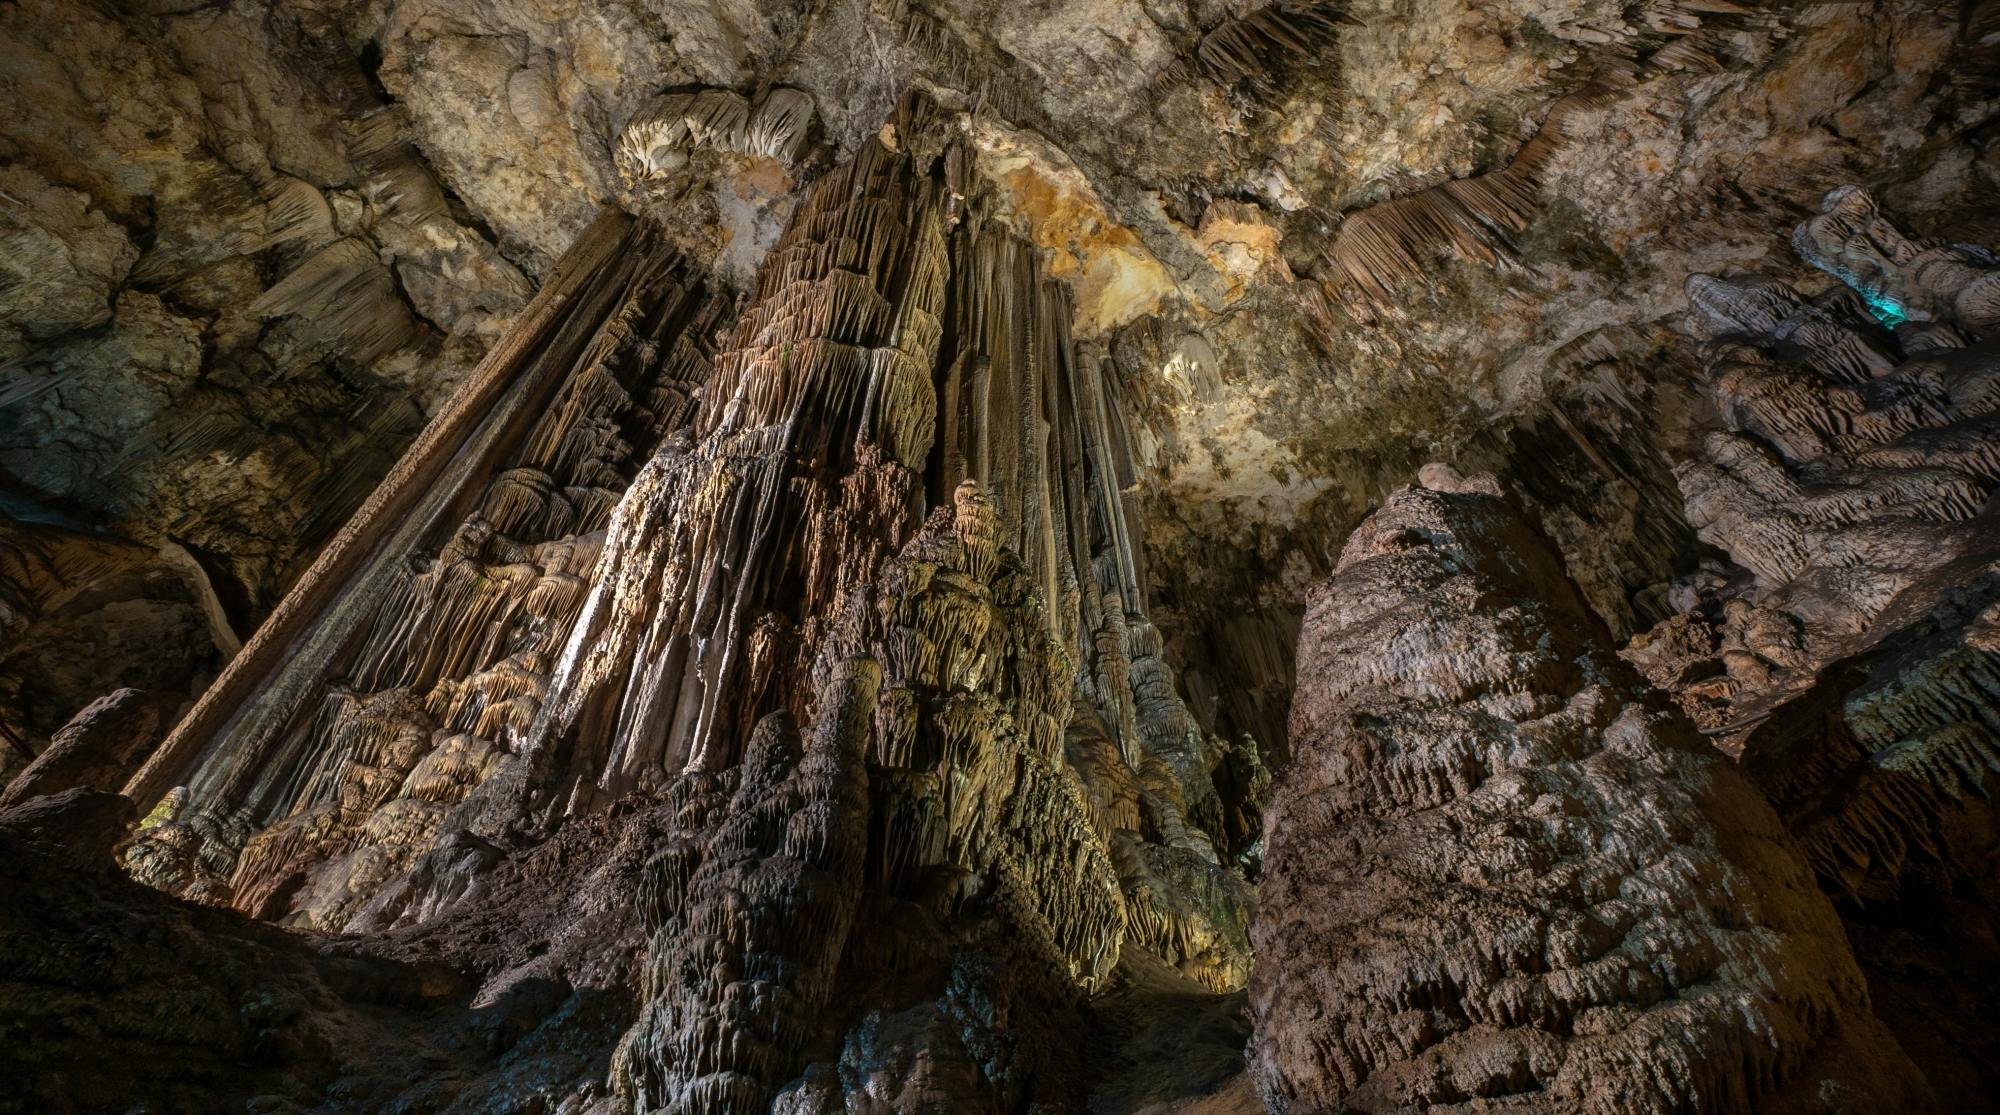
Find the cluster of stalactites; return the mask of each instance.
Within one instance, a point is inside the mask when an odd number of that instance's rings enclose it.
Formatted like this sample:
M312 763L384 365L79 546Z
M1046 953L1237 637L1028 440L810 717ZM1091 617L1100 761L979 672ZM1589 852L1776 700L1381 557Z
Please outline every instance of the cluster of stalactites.
M427 554L418 552L371 606L350 654L299 702L290 724L259 748L225 740L194 773L178 820L155 828L128 859L135 875L177 891L221 899L263 916L297 915L320 928L340 929L379 886L428 848L448 814L529 729L539 712L552 665L583 606L610 517L638 456L666 431L686 423L709 367L705 347L723 306L685 276L678 258L642 223L631 232L615 268L579 303L597 309L566 327L568 340L528 359L546 361L555 350L574 354L534 417L487 471L471 473L457 505L474 509ZM209 829L232 834L233 846L217 847ZM217 817L241 818L237 827L217 829Z
M1816 571L1849 568L1863 584L1846 586L1853 608L1843 634L1855 633L1886 606L1922 566L1941 564L1962 547L1952 544L2000 481L2000 447L1989 418L2000 406L2000 358L1949 330L1912 323L1893 339L1859 308L1846 287L1810 301L1780 282L1695 276L1689 283L1690 299L1724 338L1711 364L1713 389L1728 429L1709 435L1702 457L1677 469L1691 519L1705 540L1722 547L1774 593ZM1916 553L1900 542L1918 534L1932 541Z
M982 215L976 200L954 235L951 309L938 396L940 435L930 490L941 496L965 478L978 482L1004 547L1021 558L1041 599L1047 635L1070 652L1077 701L1069 720L1097 724L1118 753L1084 784L1105 844L1145 849L1118 861L1129 908L1147 913L1132 925L1136 941L1218 989L1239 987L1247 971L1248 887L1221 867L1222 811L1210 772L1223 750L1209 742L1180 697L1158 632L1146 618L1144 570L1128 488L1133 472L1122 409L1104 364L1078 351L1071 338L1068 292L1047 274L1033 245ZM1129 786L1143 820L1102 804L1126 799ZM1213 900L1184 901L1188 881L1201 881Z
M1359 23L1345 12L1346 4L1327 0L1277 0L1251 13L1224 19L1201 36L1190 57L1177 59L1158 74L1154 80L1163 86L1187 81L1199 74L1225 88L1240 87L1259 100L1275 104L1289 91L1290 79L1305 71L1337 72L1339 58L1338 37L1341 25Z
M878 136L853 161L818 180L762 266L751 300L720 353L690 438L670 442L649 463L613 513L602 574L558 657L548 706L530 733L530 748L547 764L562 762L570 807L650 778L735 764L749 728L769 709L783 707L805 720L810 711L802 664L847 592L868 580L912 528L919 471L930 454L937 406L931 375L941 332L947 273L944 190L925 160ZM885 134L906 139L926 121L912 108Z
M1555 23L1553 30L1573 43L1583 56L1563 72L1586 75L1579 87L1552 102L1534 136L1521 146L1509 164L1486 174L1438 183L1348 214L1326 246L1318 281L1298 288L1308 311L1323 328L1332 326L1329 299L1340 302L1357 315L1401 314L1399 288L1429 281L1437 256L1455 256L1494 266L1513 262L1517 240L1542 213L1542 184L1560 153L1596 133L1587 117L1636 86L1685 73L1713 73L1733 54L1732 33L1749 8L1724 0L1656 0L1627 6L1623 22ZM1256 66L1256 35L1241 43L1231 42L1229 58L1246 57L1237 67ZM1314 5L1275 4L1266 13Z
M694 1112L761 1109L795 1073L837 1012L829 1000L864 889L930 904L941 919L998 917L1020 951L1085 988L1102 979L1117 960L1124 919L1117 874L1095 829L1076 773L1060 754L1068 701L1068 662L1045 628L1021 559L1005 551L990 505L969 482L887 563L874 583L846 598L809 668L813 690L803 748L785 710L760 719L739 762L721 771L677 774L666 790L677 830L649 865L639 901L651 939L644 1014L622 1044L614 1073L621 1089L642 1108Z
M1081 673L1104 693L1133 755L1149 731L1201 771L1201 736L1174 695L1156 637L1138 615L1142 593L1122 497L1118 422L1096 366L1080 365L1070 345L1066 303L1024 243L985 225L951 232L950 156L941 182L914 114L905 112L852 162L817 183L762 269L752 299L720 356L695 429L656 453L614 512L595 585L562 653L529 746L570 809L657 777L681 795L688 831L657 859L645 896L653 942L647 1013L625 1042L618 1074L639 1102L685 1111L758 1106L799 1067L860 889L926 907L946 926L998 919L1014 947L1080 988L1096 986L1115 965L1129 926L1127 890L1147 893L1145 933L1176 961L1195 957L1219 987L1241 984L1242 893L1180 897L1175 887L1222 873L1211 846L1183 821L1177 764L1147 753L1141 777L1116 753L1099 774L1135 787L1127 809L1103 808L1116 787L1088 785L1065 745ZM864 745L866 840L848 876L850 826L800 798L783 725ZM1114 856L1112 846L1138 847L1140 826L1172 836L1172 857ZM926 486L939 509L919 521ZM1208 927L1219 907L1231 927ZM737 982L765 988L746 1000Z
M802 91L776 86L760 95L754 102L728 89L714 88L661 94L636 112L621 132L614 151L617 168L628 187L635 187L684 168L692 151L710 150L775 161L786 168L797 162L810 144L816 115L812 98Z
M1788 817L1802 841L1823 888L1852 902L1907 899L1937 884L1937 877L1983 877L1991 850L1976 834L1986 830L1994 785L2000 782L2000 604L1916 653L1892 650L1898 669L1851 692L1810 693L1786 723L1774 721L1749 737L1743 760Z

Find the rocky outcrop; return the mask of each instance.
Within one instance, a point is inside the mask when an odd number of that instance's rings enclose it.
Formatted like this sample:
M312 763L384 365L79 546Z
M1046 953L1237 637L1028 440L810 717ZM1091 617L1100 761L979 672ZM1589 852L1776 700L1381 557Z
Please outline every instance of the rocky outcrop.
M1901 1110L1924 1103L1925 1085L1869 1010L1866 985L1795 844L1757 792L1678 715L1653 702L1589 615L1554 554L1490 479L1428 470L1424 487L1400 490L1348 540L1334 575L1316 589L1305 620L1291 759L1266 816L1266 866L1256 927L1254 1066L1273 1110L1429 1110L1482 1102L1567 1111Z
M1636 642L1628 654L1695 713L1764 785L1834 894L1892 896L1911 861L1985 861L1976 837L1939 841L1970 799L1983 799L2000 764L1989 644L1996 560L1990 497L1999 480L2000 355L1991 308L2000 262L1978 247L1906 239L1863 191L1847 186L1828 195L1821 214L1800 226L1793 242L1803 255L1848 282L1810 300L1780 282L1699 277L1690 283L1690 298L1715 336L1708 383L1727 428L1708 437L1704 455L1678 469L1692 522L1738 566L1684 582L1677 590L1692 607Z
M87 706L53 736L44 750L0 790L0 808L32 798L82 787L116 793L161 739L180 702L175 699L128 688L114 692Z
M297 935L223 910L191 906L126 879L114 867L109 847L133 816L131 801L114 794L80 788L0 810L0 883L10 898L0 909L0 1067L10 1084L1 1108L26 1111L152 1110L171 1115L230 1110L428 1110L499 1111L601 1097L611 1041L631 1017L629 997L570 968L580 986L572 989L561 971L521 974L459 943L447 964L424 942L367 941L367 948L408 953L400 960ZM597 963L616 967L617 934L585 913L598 894L590 880L574 880L568 894L525 901L509 892L506 914L476 929L495 953L526 964L528 951L509 935L543 911L589 927ZM503 971L484 995L475 996L476 970ZM616 867L616 849L599 846L599 866Z
M1625 653L1678 699L1762 787L1803 846L1824 890L1840 903L1872 981L1932 1079L1979 1091L2000 1077L2000 1026L1982 1006L1944 1013L1923 1009L1910 972L1953 970L1964 987L1990 990L1999 978L1983 944L1992 932L1995 815L1990 803L2000 772L2000 679L1996 671L1995 615L2000 615L2000 551L1992 507L2000 448L2000 347L1991 310L2000 262L1982 248L1903 236L1867 192L1844 186L1795 232L1794 248L1845 283L1809 299L1787 284L1759 278L1691 280L1689 298L1712 335L1707 384L1724 424L1678 472L1692 522L1733 560L1677 581L1672 593L1685 610L1635 640Z

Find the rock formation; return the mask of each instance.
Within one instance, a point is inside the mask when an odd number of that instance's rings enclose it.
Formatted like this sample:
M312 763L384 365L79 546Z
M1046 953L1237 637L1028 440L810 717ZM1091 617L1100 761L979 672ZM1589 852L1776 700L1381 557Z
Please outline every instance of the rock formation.
M1908 240L1883 217L1869 194L1851 186L1828 194L1822 214L1800 226L1793 241L1803 256L1849 283L1810 301L1782 282L1691 279L1690 298L1716 336L1709 381L1727 428L1709 435L1703 455L1679 469L1691 520L1745 572L1690 582L1681 590L1700 606L1674 618L1635 645L1630 654L1742 757L1807 841L1816 868L1840 894L1893 886L1911 849L1936 847L1939 815L1983 794L2000 759L1986 706L1994 689L1988 647L1997 545L1988 500L2000 479L1992 417L2000 403L2000 323L1991 319L2000 261L1978 247ZM1828 723L1800 719L1798 709L1846 705Z
M1760 1108L1897 1106L1940 1096L2000 1088L2000 967L1991 964L1993 668L1991 338L1995 234L1996 4L1279 0L619 0L597 5L23 0L0 8L0 833L23 908L0 924L0 1073L34 1109L798 1112ZM1425 460L1501 476L1508 498L1444 469L1391 496ZM134 1071L90 1068L94 1039Z
M1862 189L1835 189L1792 239L1799 254L1844 282L1812 300L1775 280L1694 278L1689 297L1714 337L1707 381L1725 425L1678 471L1692 523L1735 562L1676 585L1688 608L1635 641L1626 654L1676 697L1756 779L1802 843L1823 887L1861 919L1856 928L1878 983L1914 956L1956 953L1955 939L1984 939L1995 820L1989 801L2000 772L1994 625L2000 602L2000 540L1990 501L2000 481L1993 416L2000 403L2000 324L1991 317L2000 262L1981 247L1905 238ZM1956 1026L1949 1057L1989 1075L1998 1064L1987 1040ZM1890 960L1868 928L1910 917L1933 924L1920 943L1900 938ZM1991 986L1990 960L1952 960L1975 986ZM1975 895L1963 914L1942 924L1924 910Z
M736 1110L782 1102L812 1111L889 1085L829 1071L843 1039L868 1054L963 1062L972 1036L863 1037L866 1011L930 994L948 1016L964 994L1064 1008L1108 982L1128 947L1218 993L1248 977L1248 886L1228 858L1251 834L1264 782L1254 752L1216 787L1233 747L1204 734L1182 703L1145 609L1145 578L1119 476L1126 433L1098 366L1069 340L1067 299L1024 242L988 216L956 118L913 96L853 161L822 176L795 212L725 341L711 339L727 303L686 281L661 233L608 217L567 256L550 288L127 789L151 811L123 859L134 876L185 897L320 930L376 931L448 924L506 849L644 795L659 795L669 818L634 912L651 943L639 1019L622 1044L614 1074L618 1094L643 1109ZM976 1059L979 1094L1025 1103L1029 1080L1069 1054L1022 1053L1013 1068Z
M163 735L178 708L157 696L126 687L88 705L52 737L44 749L14 775L0 794L0 807L77 788L89 788L115 793L138 768Z
M154 549L112 537L49 524L0 523L0 630L6 642L0 657L0 776L9 776L42 751L60 728L100 697L119 688L141 688L176 706L189 689L204 683L240 645L206 570L182 547L171 542Z
M1568 1111L1907 1109L1923 1102L1924 1084L1868 1009L1867 990L1833 914L1775 813L1681 718L1650 700L1569 585L1557 558L1488 476L1464 480L1442 468L1396 494L1349 539L1333 576L1315 591L1302 636L1290 766L1266 815L1266 867L1256 924L1255 1065L1272 1110L1429 1110L1482 1101Z

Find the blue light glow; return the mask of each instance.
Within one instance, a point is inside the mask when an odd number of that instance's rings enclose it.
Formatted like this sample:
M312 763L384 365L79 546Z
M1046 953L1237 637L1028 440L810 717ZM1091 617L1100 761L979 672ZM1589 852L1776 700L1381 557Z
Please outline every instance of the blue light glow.
M1907 315L1898 302L1882 294L1870 292L1863 292L1863 296L1873 314L1886 327L1893 328L1907 320Z

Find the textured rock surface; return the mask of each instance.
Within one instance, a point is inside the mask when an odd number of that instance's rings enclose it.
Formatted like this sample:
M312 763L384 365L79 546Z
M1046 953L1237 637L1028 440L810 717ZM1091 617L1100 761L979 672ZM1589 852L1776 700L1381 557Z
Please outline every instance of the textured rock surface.
M1803 844L1824 889L1842 904L1870 975L1902 1032L1920 1035L1919 1060L1939 1084L1986 1091L2000 1077L1989 1010L1914 1011L1905 973L1951 966L1968 988L1995 986L1990 950L1994 815L1989 803L2000 768L1994 633L2000 542L1991 511L2000 357L1991 306L2000 263L1978 246L1906 238L1864 190L1836 189L1792 238L1801 255L1846 282L1812 299L1770 279L1691 279L1690 297L1714 334L1707 378L1725 425L1678 471L1692 522L1736 563L1678 581L1673 592L1691 607L1641 637L1625 652L1741 759Z
M183 546L211 579L234 627L247 632L400 453L429 410L528 297L528 280L457 215L326 13L252 5L141 5L111 10L57 2L13 5L2 15L0 228L6 272L0 283L0 463L7 517L109 531L147 546ZM99 604L134 614L105 617L97 647L46 650L41 668L9 663L0 685L29 683L55 705L42 735L122 679L73 695L44 689L48 668L147 671L158 647L179 648L190 640L161 633L155 595L138 593ZM194 695L200 681L186 675L139 683Z
M125 878L113 867L109 845L133 811L129 800L99 791L75 790L0 810L0 873L10 899L0 911L0 1068L9 1078L8 1110L153 1110L165 1113L304 1109L505 1111L600 1095L611 1041L630 1017L629 994L615 973L620 953L615 921L590 917L590 903L618 884L616 849L600 845L603 880L571 879L568 902L549 898L547 863L524 866L544 884L536 898L513 892L504 919L468 918L463 930L485 940L484 948L424 941L375 941L373 949L406 955L407 960L360 954L219 911L180 903ZM520 926L549 916L590 932L596 974L559 949L538 957L536 969L521 972ZM578 831L569 848L590 847L591 834ZM500 961L512 949L515 967Z
M1651 372L1691 353L1671 324L1687 274L1770 262L1766 228L1801 217L1831 183L1868 178L1931 228L1973 216L1993 176L1990 5L1717 4L1240 4L1091 0L1030 14L991 0L634 3L152 4L106 11L41 0L10 9L3 223L12 274L0 307L12 361L0 411L0 465L38 515L54 506L148 543L177 538L209 566L239 628L249 630L455 381L607 200L654 209L696 263L745 290L810 179L860 148L909 86L977 109L979 159L1004 186L1003 216L1077 293L1079 329L1130 388L1131 477L1155 578L1156 619L1206 693L1190 708L1204 730L1282 751L1285 659L1304 585L1330 561L1335 539L1423 459L1545 472L1532 497L1598 610L1623 634L1664 615L1627 598L1669 575L1683 532L1663 462L1686 454L1679 378Z
M1479 1101L1569 1111L1899 1110L1924 1103L1925 1085L1869 1009L1867 991L1834 914L1777 817L1680 716L1650 701L1568 583L1557 557L1486 476L1465 480L1439 468L1418 488L1401 489L1349 539L1334 575L1316 591L1302 637L1291 763L1267 812L1265 872L1256 927L1255 1064L1267 1102L1276 1110L1428 1110Z
M134 876L186 897L322 930L443 934L480 911L508 851L653 796L664 814L633 913L649 943L639 1013L610 1074L619 1100L644 1109L840 1108L865 1096L903 1110L951 1096L1001 1107L1080 1096L1074 1050L1041 1036L1112 979L1127 948L1212 998L1247 978L1249 886L1229 855L1251 839L1267 780L1253 750L1206 736L1183 705L1144 606L1144 576L1118 483L1123 435L1099 365L1077 357L1066 298L1020 239L989 219L961 119L913 96L853 161L823 176L792 216L734 327L708 354L722 301L683 281L677 255L651 220L578 241L552 289L475 377L496 382L496 418L464 429L457 447L430 437L374 502L387 507L433 455L434 485L406 530L355 523L279 611L300 641L273 643L269 624L133 783L153 811L123 858ZM219 692L245 695L241 706L204 718ZM929 1066L896 1083L894 1065Z
M121 689L87 706L51 738L47 747L28 765L15 774L0 793L0 807L76 788L89 788L116 793L137 769L164 735L178 709L178 702L129 688Z
M1808 302L1783 283L1696 278L1689 291L1719 335L1710 379L1729 429L1709 436L1704 455L1679 469L1692 521L1736 562L1743 576L1714 576L1681 589L1701 604L1641 641L1632 653L1757 771L1787 814L1815 814L1809 841L1817 868L1851 892L1871 870L1894 877L1901 852L1869 852L1880 809L1908 810L1910 793L1953 799L1982 790L1994 763L1984 615L1997 550L1988 500L2000 476L1993 463L2000 363L1991 324L1976 324L2000 263L1975 247L1914 244L1888 225L1865 194L1847 188L1828 196L1826 214L1799 228L1800 250L1843 277L1882 316L1897 319L1893 334L1866 314L1846 286ZM1845 743L1797 733L1779 709L1836 664L1851 676L1883 668L1910 678L1876 697L1856 696ZM1864 758L1910 781L1890 807L1869 783L1836 792L1853 798L1853 814L1820 800ZM1885 838L1901 844L1913 818L1900 818ZM1877 649L1891 641L1908 648L1898 655ZM1841 759L1823 754L1828 745L1849 750Z
M201 1046L193 1092L147 1076L131 1090L152 1107L507 1110L1243 1109L1259 1103L1240 1059L1266 790L1285 762L1301 609L1352 528L1423 460L1501 472L1561 554L1529 589L1577 627L1593 612L1661 684L1748 767L1847 920L1878 1002L1943 1095L1994 1090L1991 959L1991 579L1979 551L1994 474L1980 335L1993 326L1990 259L1950 240L1994 241L2000 4L1917 0L1780 4L1166 0L776 0L20 2L0 11L0 774L93 748L50 742L91 701L126 686L194 705L129 782L144 832L118 849L128 871L190 900L288 924L319 944L461 971L466 985L420 1010L312 990L295 1018L334 1035L273 1075L228 1079L235 1036ZM1775 942L1773 979L1729 984L1771 1013L1784 1090L1864 1020L1849 971ZM80 924L192 924L175 947L235 957L233 918L101 888L76 884L96 912L18 938L62 940ZM1637 982L1560 1041L1615 1044L1671 1010ZM1669 969L1741 918L1732 908L1607 954ZM1502 711L1584 701L1569 665L1532 674ZM1603 743L1616 708L1651 708L1623 676L1566 740ZM220 982L328 980L284 948ZM1720 871L1631 901L1650 916L1739 876ZM150 936L106 1003L169 971ZM121 1052L172 1039L170 1012L123 1025ZM1675 812L1659 846L1707 852L1708 829ZM1886 1051L1826 1103L1899 1080ZM1500 1060L1416 1092L1500 1088ZM64 809L85 830L120 828L118 810ZM1806 221L1794 258L1771 231ZM1824 267L1863 295L1824 295Z

